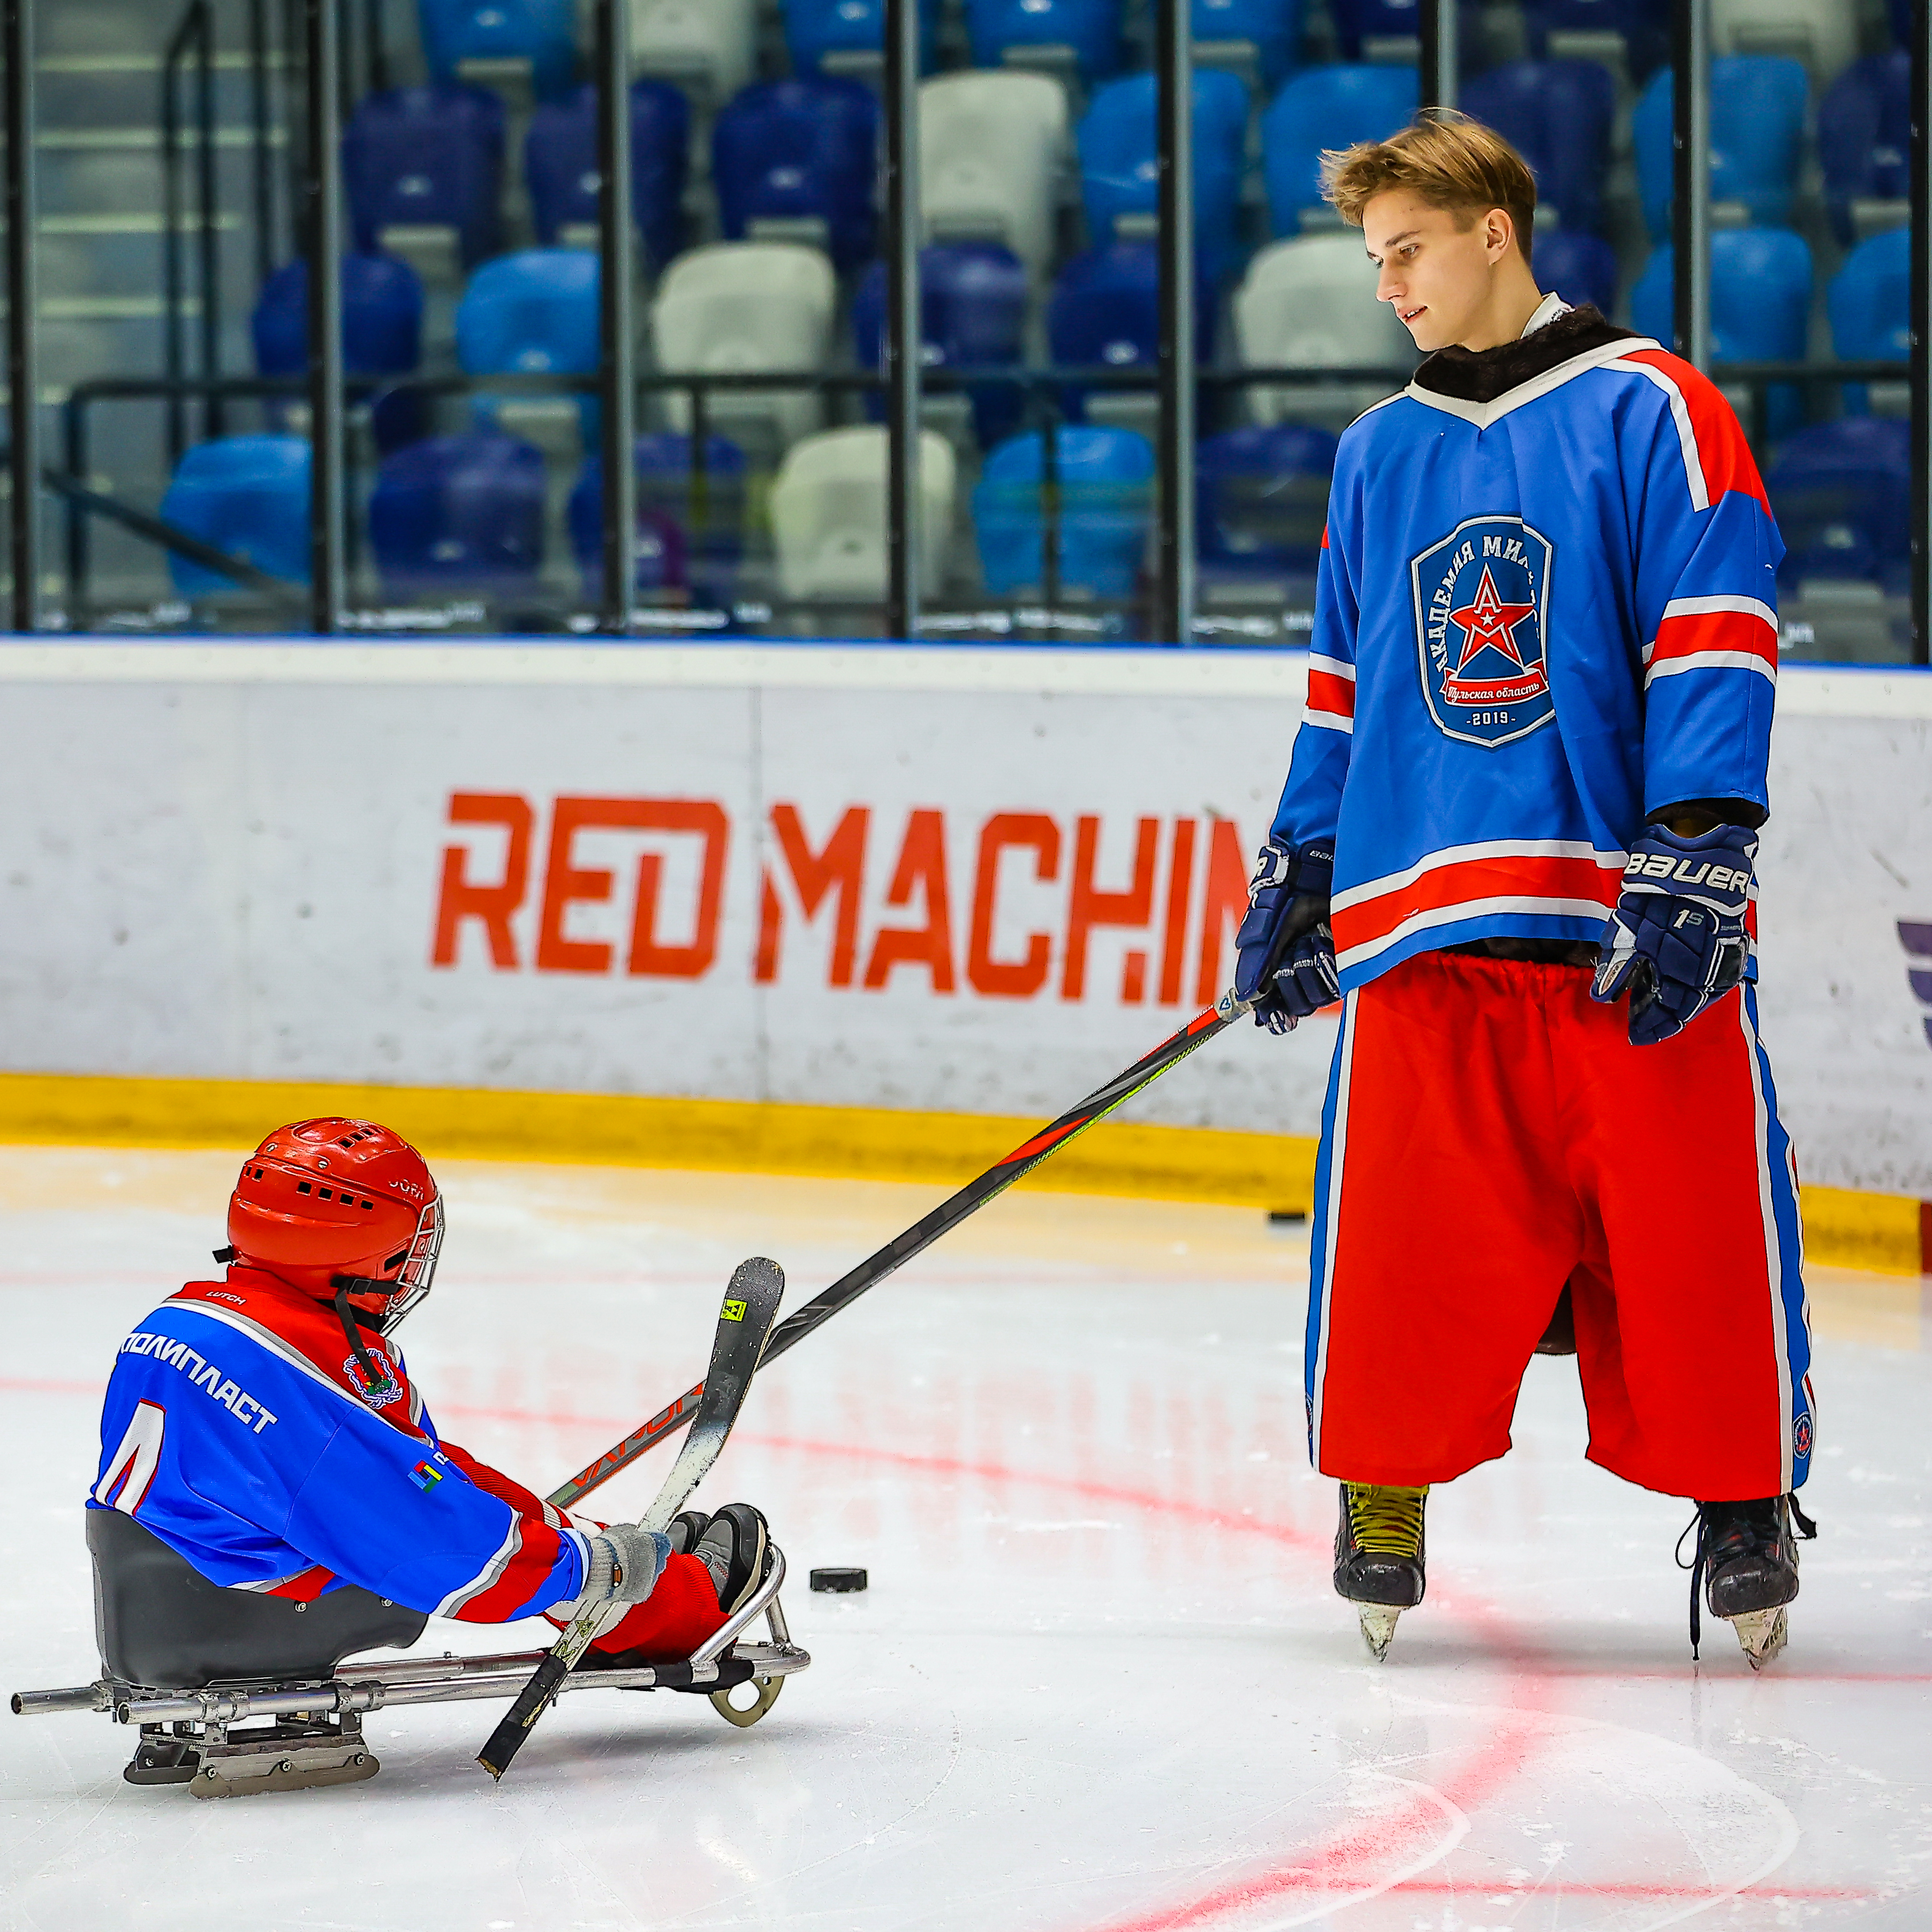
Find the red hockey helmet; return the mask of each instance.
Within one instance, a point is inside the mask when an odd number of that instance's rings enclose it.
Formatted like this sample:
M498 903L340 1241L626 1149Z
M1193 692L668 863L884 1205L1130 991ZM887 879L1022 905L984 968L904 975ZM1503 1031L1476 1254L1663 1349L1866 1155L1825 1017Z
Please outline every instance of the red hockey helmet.
M272 1133L245 1162L230 1204L227 1236L236 1256L326 1301L346 1285L351 1301L379 1333L388 1334L430 1290L444 1228L440 1193L427 1165L416 1149L388 1128L368 1121L327 1117L294 1123Z

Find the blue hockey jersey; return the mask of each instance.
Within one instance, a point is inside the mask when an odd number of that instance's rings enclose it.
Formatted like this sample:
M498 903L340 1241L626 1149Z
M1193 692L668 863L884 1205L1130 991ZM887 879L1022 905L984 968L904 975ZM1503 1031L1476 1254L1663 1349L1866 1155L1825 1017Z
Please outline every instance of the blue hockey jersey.
M1784 549L1744 433L1723 396L1688 363L1583 311L1548 328L1543 368L1486 401L1432 388L1428 363L1406 390L1364 414L1341 438L1321 558L1306 707L1273 831L1286 844L1335 840L1331 922L1343 989L1361 986L1416 952L1495 937L1596 941L1618 897L1628 845L1651 813L1686 800L1738 800L1754 823L1764 811L1778 637L1774 577Z
M101 1460L88 1506L128 1513L216 1584L308 1600L346 1582L418 1611L482 1622L509 1622L578 1596L589 1558L587 1534L540 1498L440 1438L398 1352L373 1336L364 1344L378 1373L373 1382L355 1356L332 1310L263 1271L236 1265L224 1282L192 1282L145 1318L122 1343L104 1402Z

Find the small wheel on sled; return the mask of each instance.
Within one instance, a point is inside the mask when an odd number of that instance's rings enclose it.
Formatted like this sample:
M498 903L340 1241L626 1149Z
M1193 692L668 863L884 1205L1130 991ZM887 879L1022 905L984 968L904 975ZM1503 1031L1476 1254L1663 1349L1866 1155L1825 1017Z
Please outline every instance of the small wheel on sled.
M731 1702L734 1687L722 1688L710 1694L710 1701L722 1717L736 1727L745 1728L757 1724L776 1702L784 1681L782 1676L755 1676L746 1680L755 1694L754 1701L740 1707Z

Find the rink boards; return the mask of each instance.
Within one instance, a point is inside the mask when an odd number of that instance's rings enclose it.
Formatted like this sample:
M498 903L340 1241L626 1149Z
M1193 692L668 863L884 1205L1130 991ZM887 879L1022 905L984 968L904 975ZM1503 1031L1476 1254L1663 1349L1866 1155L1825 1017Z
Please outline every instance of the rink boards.
M1272 815L1306 686L1301 653L808 646L63 643L0 646L7 756L0 764L0 978L10 1016L0 1064L13 1073L463 1090L729 1103L969 1115L1049 1116L1154 1043L1225 986L1250 857ZM1760 905L1765 1028L1807 1181L1902 1197L1932 1197L1932 684L1925 674L1787 669L1782 675ZM1135 1107L1142 1122L1305 1140L1315 1132L1334 1028L1320 1021L1279 1042L1244 1028L1202 1052Z

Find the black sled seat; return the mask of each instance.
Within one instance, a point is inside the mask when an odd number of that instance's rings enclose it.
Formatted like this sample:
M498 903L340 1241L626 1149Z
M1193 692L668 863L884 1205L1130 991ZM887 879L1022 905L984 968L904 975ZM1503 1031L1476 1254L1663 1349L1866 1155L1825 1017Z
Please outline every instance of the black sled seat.
M214 1586L146 1529L118 1511L86 1512L103 1676L90 1685L14 1694L11 1708L24 1717L88 1710L139 1728L140 1744L122 1775L133 1784L183 1784L202 1798L347 1784L374 1777L380 1766L362 1735L364 1714L409 1704L516 1697L546 1653L394 1657L344 1662L357 1652L413 1643L428 1618L352 1587L331 1592L308 1606ZM782 1550L770 1544L764 1576L738 1610L686 1658L649 1662L626 1657L598 1660L566 1678L560 1690L675 1690L704 1696L734 1726L754 1724L772 1707L785 1677L809 1666L810 1654L792 1641L778 1597L787 1570ZM762 1616L769 1637L752 1638L749 1627ZM749 1692L750 1703L734 1702L734 1691Z
M338 1588L308 1604L217 1586L132 1517L118 1510L88 1509L86 1533L94 1570L97 1636L105 1673L120 1683L154 1689L181 1689L218 1684L327 1680L345 1657L385 1646L406 1648L422 1636L428 1618L352 1586Z

